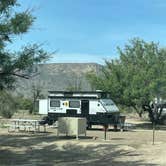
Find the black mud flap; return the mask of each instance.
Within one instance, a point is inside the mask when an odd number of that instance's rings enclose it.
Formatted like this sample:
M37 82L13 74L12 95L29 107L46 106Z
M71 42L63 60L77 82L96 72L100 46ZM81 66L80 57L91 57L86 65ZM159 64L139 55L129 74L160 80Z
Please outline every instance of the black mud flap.
M52 125L54 122L54 120L48 116L44 116L46 117L43 117L41 121L38 123L41 125L46 125L44 124Z

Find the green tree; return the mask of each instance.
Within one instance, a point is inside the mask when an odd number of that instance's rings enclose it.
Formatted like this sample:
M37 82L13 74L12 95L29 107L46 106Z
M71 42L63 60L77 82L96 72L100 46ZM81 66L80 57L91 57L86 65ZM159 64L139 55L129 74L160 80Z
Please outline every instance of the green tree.
M157 43L151 42L149 43L139 39L135 38L135 39L131 40L129 44L125 45L124 49L118 48L119 56L119 60L106 61L106 65L103 68L102 73L99 77L93 73L88 73L87 77L91 84L94 89L99 89L111 92L113 100L117 103L123 105L130 106L128 107L133 107L140 116L142 115L142 108L141 110L143 104L147 104L155 97L164 97L166 94L166 49L161 49Z
M30 28L33 24L35 17L32 16L31 12L27 10L22 12L17 12L17 7L19 7L19 5L16 0L0 0L0 90L11 88L15 87L13 86L18 76L19 77L26 78L26 79L30 78L33 74L31 68L32 70L33 65L44 61L49 57L48 53L43 50L40 45L35 44L22 47L22 49L18 51L11 51L7 49L7 47L10 43L14 42L14 38L17 36L27 33Z

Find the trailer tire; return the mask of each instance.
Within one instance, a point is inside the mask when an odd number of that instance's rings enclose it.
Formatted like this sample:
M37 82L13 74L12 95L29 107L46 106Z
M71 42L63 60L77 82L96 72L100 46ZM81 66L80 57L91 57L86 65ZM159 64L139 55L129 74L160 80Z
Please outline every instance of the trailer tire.
M165 125L166 125L166 116L164 119L163 117L162 124Z
M53 125L54 121L52 119L48 119L48 123L47 121L48 125Z
M118 128L117 124L114 124L114 131L117 131L118 129Z
M40 126L41 125L43 125L47 124L48 118L48 116L44 116L41 120L42 121L39 121Z
M86 128L89 130L92 128L92 124L88 123Z
M162 125L166 125L166 115L164 115L160 118L159 123Z
M48 116L44 116L46 117L43 117L41 121L38 123L41 125L46 125L44 124L52 125L54 122L55 121Z

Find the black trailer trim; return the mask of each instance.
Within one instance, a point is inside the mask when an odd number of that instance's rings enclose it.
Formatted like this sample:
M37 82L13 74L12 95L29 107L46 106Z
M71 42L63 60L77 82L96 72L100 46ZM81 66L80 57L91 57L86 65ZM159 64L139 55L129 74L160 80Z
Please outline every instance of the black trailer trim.
M53 120L53 121L57 121L59 117L85 117L87 119L87 123L93 125L115 125L119 124L119 119L120 115L119 117L120 113L118 112L114 112L116 113L111 114L113 113L99 113L95 115L89 115L85 116L81 114L74 114L58 113L48 113L49 118Z
M95 94L102 94L100 93L107 94L112 92L97 91L47 91L51 94L57 93L70 94L81 94L79 93L84 94L90 94L88 93Z
M67 96L69 97L65 96L48 96L48 98L55 99L83 99L81 100L88 99L98 99L98 97L94 97L84 96L85 97L79 96Z

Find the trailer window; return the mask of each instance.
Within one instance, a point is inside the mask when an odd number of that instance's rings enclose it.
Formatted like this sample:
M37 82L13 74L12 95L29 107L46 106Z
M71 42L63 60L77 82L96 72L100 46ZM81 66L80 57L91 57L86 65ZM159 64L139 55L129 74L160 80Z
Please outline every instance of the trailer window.
M60 107L60 101L58 100L51 100L50 103L50 107Z
M101 100L104 106L106 106L115 105L113 101L109 99L103 99Z
M118 107L116 106L114 102L110 99L103 99L102 98L101 103L108 112L115 112L119 111Z
M69 101L69 107L74 108L80 108L80 101Z

